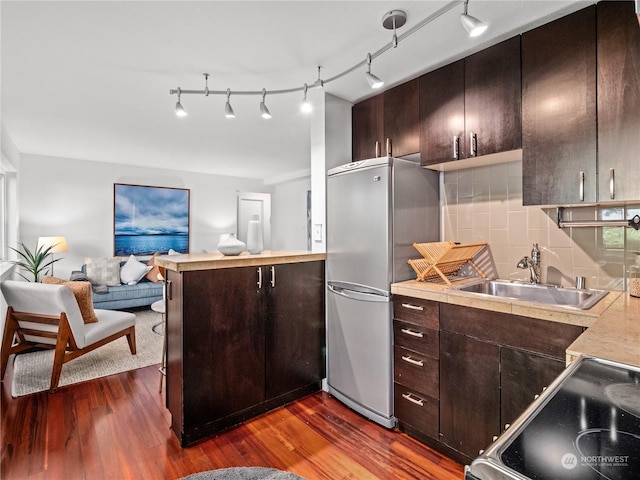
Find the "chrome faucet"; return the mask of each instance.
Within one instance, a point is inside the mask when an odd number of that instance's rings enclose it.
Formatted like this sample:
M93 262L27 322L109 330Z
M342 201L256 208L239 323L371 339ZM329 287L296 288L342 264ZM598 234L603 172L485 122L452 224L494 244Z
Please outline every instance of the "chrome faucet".
M536 284L540 283L540 251L537 243L534 243L531 253L531 257L525 256L517 263L517 268L524 269L529 268L530 272L530 278L529 282L532 284Z

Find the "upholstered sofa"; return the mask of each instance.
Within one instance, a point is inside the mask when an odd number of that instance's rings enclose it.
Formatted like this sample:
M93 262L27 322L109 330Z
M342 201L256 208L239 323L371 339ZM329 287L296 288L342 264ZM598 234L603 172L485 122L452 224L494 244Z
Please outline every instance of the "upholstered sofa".
M134 284L122 284L110 286L103 286L99 288L94 287L92 295L94 308L98 309L119 310L137 307L148 306L157 301L163 299L163 292L164 284L161 282L152 282L145 277ZM81 272L86 275L87 271L87 267L84 263L81 268ZM121 267L125 265L126 259L120 262ZM147 260L141 260L141 262L146 264ZM98 292L106 290L106 294ZM74 274L79 272L72 272L72 279Z

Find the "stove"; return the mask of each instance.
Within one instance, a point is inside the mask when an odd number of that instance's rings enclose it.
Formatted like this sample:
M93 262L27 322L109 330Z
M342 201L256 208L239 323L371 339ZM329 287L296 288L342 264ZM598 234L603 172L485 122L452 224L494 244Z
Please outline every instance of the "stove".
M492 445L466 469L465 479L470 480L505 480L509 479L530 480L623 480L640 479L640 368L591 357L583 356L570 365Z

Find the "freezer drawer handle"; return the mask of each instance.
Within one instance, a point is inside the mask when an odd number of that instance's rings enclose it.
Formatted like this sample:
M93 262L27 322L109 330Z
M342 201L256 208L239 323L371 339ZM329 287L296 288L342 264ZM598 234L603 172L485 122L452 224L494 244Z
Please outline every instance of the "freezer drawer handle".
M410 329L404 328L400 330L402 331L401 332L408 335L420 338L424 338L422 337L424 336L422 332L417 332Z
M416 360L409 356L402 356L401 359L409 363L417 366L422 367L424 366L424 362L420 360Z
M403 392L402 397L411 402L421 407L424 406L424 400L420 398L408 393L404 393Z
M405 303L401 303L402 307L414 310L422 311L424 310L422 306L418 306Z

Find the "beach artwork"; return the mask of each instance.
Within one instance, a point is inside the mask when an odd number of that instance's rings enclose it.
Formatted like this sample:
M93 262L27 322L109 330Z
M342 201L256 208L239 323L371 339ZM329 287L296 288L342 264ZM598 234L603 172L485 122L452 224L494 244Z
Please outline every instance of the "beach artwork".
M171 249L178 253L189 253L189 189L120 184L114 184L114 256L145 255L151 255L155 253L166 254Z

